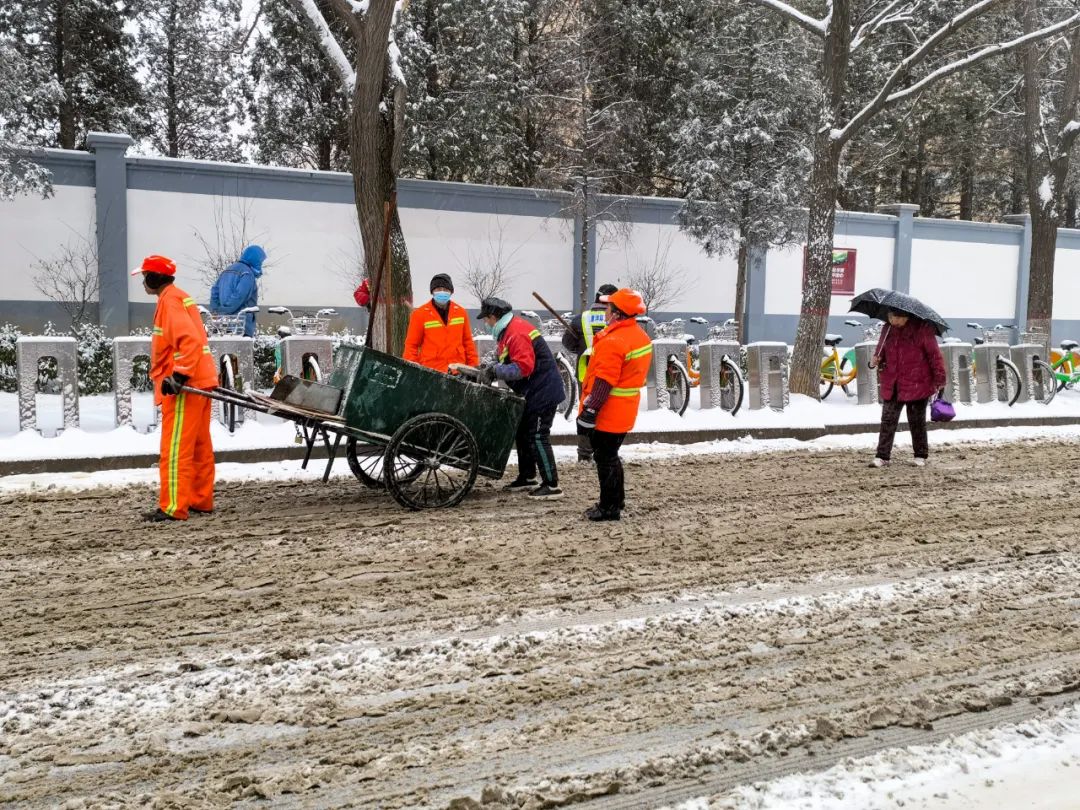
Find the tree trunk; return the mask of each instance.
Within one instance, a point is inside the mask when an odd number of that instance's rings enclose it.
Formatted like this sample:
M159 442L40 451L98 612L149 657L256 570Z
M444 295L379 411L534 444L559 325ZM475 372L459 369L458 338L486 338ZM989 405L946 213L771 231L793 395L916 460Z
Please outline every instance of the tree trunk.
M1028 330L1035 329L1043 331L1049 336L1052 317L1055 259L1058 225L1057 216L1048 215L1040 209L1032 208L1032 232L1029 285L1026 316Z
M60 148L71 150L76 147L76 131L75 108L67 73L66 34L67 29L68 5L67 0L57 0L54 24L55 47L54 52L54 74L61 91L58 108L59 127L58 140Z
M179 121L176 52L178 35L177 30L177 16L178 12L176 0L172 0L169 4L167 23L165 27L166 39L166 149L168 157L176 158L180 156L179 133Z
M851 0L833 0L832 13L827 31L823 59L822 92L818 129L815 135L813 166L810 185L806 267L803 284L802 307L792 355L789 384L791 393L807 395L817 400L820 396L820 365L822 348L830 310L832 259L839 166L842 143L832 132L844 104L851 32Z
M738 339L741 344L746 343L746 294L749 259L749 251L747 240L744 235L740 240L737 258L737 274L734 312L738 333Z
M355 200L364 252L365 270L368 278L375 280L382 259L385 204L396 189L396 178L400 157L400 139L403 135L404 89L389 65L386 45L392 18L391 2L389 8L372 5L365 16L357 45L356 78L350 118L350 157ZM372 347L398 355L402 353L412 302L412 290L409 257L398 214L395 209L391 222L389 273L384 271L378 301L374 302L376 321L372 334Z
M840 147L830 137L827 129L816 136L815 153L809 193L809 208L806 269L803 284L802 307L792 355L789 386L792 393L819 398L821 353L830 310L832 287L832 256Z
M1072 229L1077 227L1077 211L1078 201L1076 189L1070 189L1065 198L1065 206L1063 227Z

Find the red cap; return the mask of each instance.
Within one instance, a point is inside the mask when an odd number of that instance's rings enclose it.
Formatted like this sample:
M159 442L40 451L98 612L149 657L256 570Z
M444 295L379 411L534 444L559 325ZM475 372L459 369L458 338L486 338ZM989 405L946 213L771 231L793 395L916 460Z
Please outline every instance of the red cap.
M150 255L143 259L141 266L131 271L131 275L135 276L141 273L151 272L174 277L176 274L176 267L174 262L167 257L159 255Z
M621 288L614 293L600 296L600 302L611 304L627 315L633 316L645 314L646 310L642 295L638 291L628 288Z

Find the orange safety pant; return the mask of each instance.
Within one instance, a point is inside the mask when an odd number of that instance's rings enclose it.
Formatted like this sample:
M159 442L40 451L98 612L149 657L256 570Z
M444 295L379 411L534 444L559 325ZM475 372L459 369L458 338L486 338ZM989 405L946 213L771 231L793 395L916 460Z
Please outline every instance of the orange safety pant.
M215 469L210 430L212 400L202 396L182 393L175 396L164 397L162 404L162 428L159 469L160 477L159 508L175 519L187 520L189 507L202 511L212 511Z

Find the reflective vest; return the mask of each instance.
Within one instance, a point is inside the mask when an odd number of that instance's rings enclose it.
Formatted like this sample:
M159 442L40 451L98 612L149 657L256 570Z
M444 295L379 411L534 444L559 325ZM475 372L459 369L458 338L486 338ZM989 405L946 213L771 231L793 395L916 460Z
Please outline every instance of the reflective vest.
M640 390L646 383L651 366L652 354L652 341L633 317L614 322L595 337L593 352L582 388L582 408L598 378L612 385L611 393L598 412L596 430L623 435L633 428L639 408Z
M451 362L477 366L479 361L472 335L468 315L465 309L453 301L450 302L445 323L431 300L412 311L404 346L403 359L446 373Z
M602 309L587 309L582 312L580 322L583 337L586 347L585 351L579 356L577 366L577 376L579 382L584 382L589 357L592 353L595 337L600 332L607 327L606 314L606 308Z
M218 376L216 366L209 346L206 331L194 299L173 284L169 284L159 295L155 312L151 348L150 377L154 384L155 404L161 404L160 381L175 372L186 375L189 379L187 385L206 390L218 387Z

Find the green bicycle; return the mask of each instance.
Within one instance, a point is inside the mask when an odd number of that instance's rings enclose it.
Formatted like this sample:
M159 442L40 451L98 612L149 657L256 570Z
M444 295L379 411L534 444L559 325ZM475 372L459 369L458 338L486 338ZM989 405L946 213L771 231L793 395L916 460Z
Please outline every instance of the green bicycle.
M1077 341L1069 340L1063 340L1060 344L1060 350L1052 350L1050 354L1050 364L1057 382L1057 391L1072 389L1076 383L1080 382L1080 354L1076 350L1080 345Z

